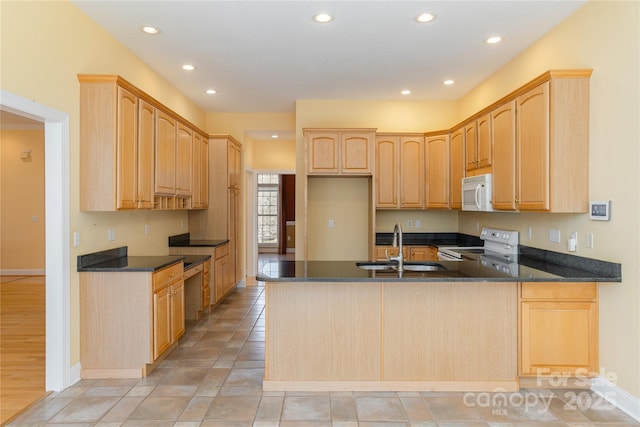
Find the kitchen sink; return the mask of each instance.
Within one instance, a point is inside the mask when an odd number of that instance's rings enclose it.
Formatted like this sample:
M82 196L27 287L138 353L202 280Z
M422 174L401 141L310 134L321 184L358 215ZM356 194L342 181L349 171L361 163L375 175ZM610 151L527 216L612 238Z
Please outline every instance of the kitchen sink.
M368 270L380 271L385 270L393 270L397 267L397 263L393 263L384 261L376 261L372 262L356 262L356 266L361 269Z
M411 271L426 272L431 271L441 271L447 269L443 265L438 263L424 261L426 262L408 262L404 263L404 271ZM394 262L378 261L371 262L356 262L356 266L361 269L379 271L384 271L397 270L398 264Z
M441 271L447 269L441 264L433 262L406 262L404 265L404 271L419 271L423 272L428 271Z

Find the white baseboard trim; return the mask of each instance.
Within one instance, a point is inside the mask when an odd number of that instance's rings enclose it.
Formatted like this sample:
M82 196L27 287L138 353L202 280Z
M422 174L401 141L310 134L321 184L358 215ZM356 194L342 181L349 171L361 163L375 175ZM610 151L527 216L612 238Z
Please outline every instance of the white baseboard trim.
M45 269L3 269L1 270L0 271L0 275L45 275Z
M606 379L601 377L592 379L591 386L592 391L601 396L619 409L638 421L640 421L640 399L632 395L623 389L612 383Z
M81 363L79 362L77 363L71 367L70 374L70 384L68 385L72 385L76 383L81 380L80 371L81 373Z

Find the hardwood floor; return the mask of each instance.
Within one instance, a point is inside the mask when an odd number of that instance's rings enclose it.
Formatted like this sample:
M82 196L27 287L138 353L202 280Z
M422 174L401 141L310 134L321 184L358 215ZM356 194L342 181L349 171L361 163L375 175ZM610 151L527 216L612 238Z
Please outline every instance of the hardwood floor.
M0 425L4 425L21 411L45 395L45 276L0 276Z

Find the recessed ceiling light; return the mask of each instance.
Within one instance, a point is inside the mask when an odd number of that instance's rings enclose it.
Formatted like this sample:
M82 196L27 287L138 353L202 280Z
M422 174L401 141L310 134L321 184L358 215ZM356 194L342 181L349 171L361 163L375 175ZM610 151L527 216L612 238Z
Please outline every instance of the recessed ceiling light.
M195 66L194 66L190 64L184 64L182 67L183 70L187 71L191 71L195 70Z
M145 32L143 33L154 35L160 33L160 31L158 28L151 26L143 26L142 28L141 26L141 31Z
M418 23L427 23L433 21L436 17L436 15L431 13L425 13L420 15L415 18Z
M217 93L217 91L213 89L207 89L206 92L207 94L212 95Z
M407 95L411 94L411 91L409 90L402 90L401 93L403 95Z
M319 13L315 15L313 19L317 22L320 23L327 23L332 21L333 20L333 16L327 13Z
M279 135L275 134L274 134L270 136L272 137L271 138L275 139L279 138Z
M498 36L491 36L485 40L485 43L490 44L494 44L498 43L502 41L502 37Z
M448 80L444 80L443 83L445 85L452 85L456 82L455 81L451 79L446 79Z

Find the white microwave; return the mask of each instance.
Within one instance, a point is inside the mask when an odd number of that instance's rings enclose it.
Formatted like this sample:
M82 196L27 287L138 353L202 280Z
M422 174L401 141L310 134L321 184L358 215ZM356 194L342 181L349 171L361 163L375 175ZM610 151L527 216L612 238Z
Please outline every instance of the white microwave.
M492 196L492 174L485 174L462 178L462 211L480 211L489 212L493 211L491 200Z

